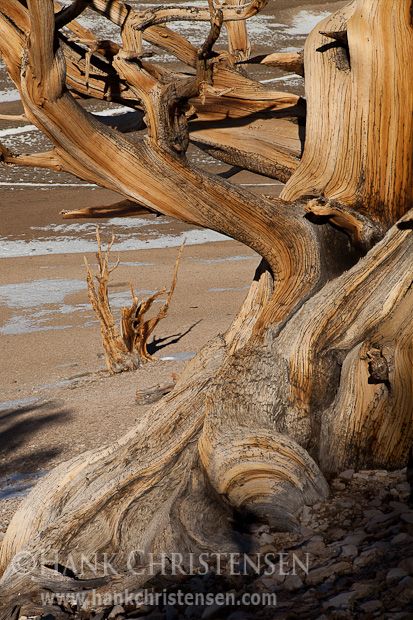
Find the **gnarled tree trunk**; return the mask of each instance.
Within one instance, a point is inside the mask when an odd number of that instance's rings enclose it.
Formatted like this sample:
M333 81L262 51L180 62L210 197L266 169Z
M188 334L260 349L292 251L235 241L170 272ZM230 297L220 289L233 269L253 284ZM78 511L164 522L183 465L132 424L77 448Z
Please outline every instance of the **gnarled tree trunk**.
M231 54L212 52L222 24L243 20L261 8L260 2L215 10L162 9L138 15L118 0L91 0L90 5L122 27L123 47L96 59L79 46L54 29L75 18L87 3L78 1L55 18L51 0L13 0L0 0L0 51L21 93L26 115L55 143L54 151L26 157L1 149L3 162L63 169L116 191L143 207L228 234L259 252L263 258L245 302L227 332L209 343L190 363L172 391L127 434L110 447L94 450L56 468L32 491L11 522L1 549L1 592L6 602L38 597L43 588L60 591L91 587L101 593L140 586L149 578L143 569L149 554L238 550L242 537L234 538L230 518L235 513L271 522L282 530L295 530L299 508L327 497L326 476L347 467L403 467L413 438L412 412L413 312L412 264L413 252L413 96L411 60L413 49L412 0L356 0L318 26L307 39L304 55L307 108L295 96L269 91L237 69L234 62L248 56L248 43L240 28L229 28ZM192 133L187 118L195 109L198 121L213 121L212 132L195 124L192 139L228 162L288 180L280 199L263 198L191 166L184 155ZM148 136L134 140L85 113L67 89L125 103L135 109L138 127L144 115ZM141 59L142 38L169 50L197 71L185 79ZM72 579L44 566L46 558L57 558L61 566L79 567L82 555L93 561L113 553L117 577L89 572ZM199 51L161 24L174 19L212 20L209 36ZM252 127L252 142L265 134L262 152L237 139L237 125L220 128L220 120L241 118ZM303 155L299 147L304 117L306 128ZM82 38L94 43L90 31L82 32ZM81 28L72 22L68 26L79 33ZM142 550L138 559L130 551Z

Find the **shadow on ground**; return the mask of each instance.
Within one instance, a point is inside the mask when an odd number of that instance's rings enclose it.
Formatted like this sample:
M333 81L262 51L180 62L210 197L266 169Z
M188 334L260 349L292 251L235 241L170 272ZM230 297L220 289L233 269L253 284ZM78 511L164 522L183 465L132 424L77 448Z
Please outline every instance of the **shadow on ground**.
M66 409L60 408L59 403L54 401L37 404L33 404L15 408L11 407L0 412L0 477L16 473L31 473L41 470L47 462L59 455L63 449L59 444L59 437L52 434L52 441L47 441L47 448L42 433L47 432L49 436L53 426L71 418L71 413Z
M154 335L152 342L147 344L147 350L150 355L154 355L158 351L162 349L167 346L178 343L181 339L192 331L203 319L200 319L186 330L186 331L180 334L176 334L172 335L162 338L158 338Z

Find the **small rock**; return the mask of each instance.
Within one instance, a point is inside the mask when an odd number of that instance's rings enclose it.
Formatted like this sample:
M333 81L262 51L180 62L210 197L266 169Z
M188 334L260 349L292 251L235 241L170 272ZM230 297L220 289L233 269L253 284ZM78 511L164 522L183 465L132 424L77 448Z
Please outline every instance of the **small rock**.
M375 509L369 509L364 511L363 510L363 515L370 520L376 518L383 515L383 513L381 510Z
M125 614L125 609L120 605L116 605L111 611L108 617L108 620L111 620L117 617L118 616Z
M310 536L312 532L311 531L307 526L301 524L300 531L301 536L305 538L306 537Z
M364 599L368 598L377 592L377 585L373 582L356 582L351 586L351 590L355 590L355 598L360 599Z
M293 591L299 589L303 584L303 582L298 575L290 575L286 577L286 578L283 585L285 589L289 591Z
M370 502L370 506L378 508L379 507L382 505L382 499L378 498Z
M353 478L358 480L361 481L366 480L369 478L369 474L359 472L354 474Z
M356 532L347 536L343 539L343 544L346 545L354 546L359 547L366 540L367 536L364 532Z
M366 613L372 613L382 608L383 604L378 600L370 600L360 605L360 608Z
M404 569L400 567L396 567L389 570L386 576L386 582L389 584L393 584L397 583L402 579L407 576L408 576L408 572Z
M187 607L184 613L184 617L187 618L199 618L203 615L202 614L205 609L205 606L203 606L192 604Z
M347 481L351 480L355 472L355 470L353 469L348 469L350 470L346 470L340 473L338 476L339 479Z
M311 510L309 506L304 505L302 511L302 519L303 523L307 523L308 522L310 518Z
M70 614L62 610L59 605L51 605L46 607L47 613L42 614L41 618L44 620L69 620Z
M275 539L274 536L265 532L260 536L260 541L266 543L270 544L274 542Z
M311 543L320 543L324 544L324 540L322 536L320 535L315 535L311 537L309 541Z
M351 604L355 597L354 591L350 591L348 592L344 592L334 597L323 603L323 607L328 609L332 607L335 608L350 608Z
M413 524L413 511L409 511L411 512L408 512L401 514L401 521L402 519L405 523L412 524Z
M406 570L409 575L413 575L413 557L409 557L400 561L398 566Z
M177 618L179 614L178 610L173 606L167 604L165 607L166 619L164 620L175 620L175 618Z
M376 550L381 554L385 553L391 550L393 545L389 542L380 540L378 541L377 541L373 544L370 547L371 550Z
M396 488L396 490L402 493L410 493L410 484L406 482L402 482L404 483L397 484L395 488Z
M331 483L331 488L337 491L341 491L345 489L346 487L346 485L338 479L334 479Z
M316 541L311 539L310 540L304 547L303 550L308 553L313 554L323 555L325 553L326 549L324 542L320 541Z
M342 538L347 533L346 531L342 529L338 529L332 534L331 538L336 541Z
M286 576L285 574L275 573L272 577L275 581L277 585L281 585L285 580Z
M413 577L406 576L395 586L392 592L400 601L405 602L411 602L412 598L413 586Z
M411 544L413 541L413 537L409 535L406 533L400 533L395 536L391 539L391 543L396 546L407 545Z
M342 555L346 557L357 557L358 555L358 550L356 546L354 545L346 545L342 547Z
M377 560L379 556L378 550L374 548L365 551L361 553L359 557L354 560L354 567L361 568Z
M375 474L374 475L375 478L382 478L387 477L389 476L389 472L386 470L377 470Z
M207 620L212 619L216 616L221 615L225 608L226 607L217 603L213 603L205 608L201 616L202 620Z
M264 532L269 532L269 526L265 524L261 524L257 525L252 525L251 530L253 533L257 533L260 534Z
M307 584L312 586L317 585L323 582L324 580L332 575L342 575L351 571L351 563L342 561L332 565L328 565L318 568L311 570L307 576L305 580Z
M262 584L264 585L267 590L272 591L278 584L278 582L273 578L272 578L265 577L261 579Z
M398 510L403 513L404 512L406 512L406 504L398 501L390 501L388 505L396 510Z
M365 530L370 533L374 533L388 526L392 521L399 520L400 516L400 511L394 511L386 514L381 514L381 515L367 522L364 527Z

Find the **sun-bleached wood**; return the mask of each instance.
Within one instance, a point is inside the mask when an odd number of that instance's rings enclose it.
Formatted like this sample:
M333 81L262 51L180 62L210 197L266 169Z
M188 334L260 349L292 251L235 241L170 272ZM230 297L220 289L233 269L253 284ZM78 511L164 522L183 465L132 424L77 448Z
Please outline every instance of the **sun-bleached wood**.
M92 272L86 258L84 260L87 270L87 281L88 293L94 312L99 320L106 363L108 369L111 374L135 370L143 363L156 358L150 355L147 350L148 339L160 321L167 316L169 307L176 285L179 265L185 242L181 246L175 266L171 290L167 294L165 287L145 300L139 300L135 294L131 282L130 287L132 299L132 306L122 308L122 315L119 329L116 324L111 310L108 289L110 274L119 266L119 258L112 268L109 268L109 254L115 239L113 235L110 244L103 254L99 231L97 227L96 232L98 247L96 255L98 263L99 273L95 276L98 282L98 287L96 288ZM150 319L144 318L156 299L165 293L167 297L156 316Z

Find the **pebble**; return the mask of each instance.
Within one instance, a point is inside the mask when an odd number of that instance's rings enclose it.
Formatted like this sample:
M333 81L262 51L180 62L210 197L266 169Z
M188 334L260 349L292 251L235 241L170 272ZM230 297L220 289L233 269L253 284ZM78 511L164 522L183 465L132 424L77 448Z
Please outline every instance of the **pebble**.
M367 536L364 532L356 532L356 533L346 536L343 540L343 544L346 545L354 546L358 547L366 540Z
M274 536L265 532L262 534L261 535L260 539L262 542L269 543L273 543L275 539Z
M165 608L165 613L166 615L165 620L174 620L179 616L179 612L174 606L170 605L166 605Z
M402 514L401 515L401 520L409 524L413 524L413 511Z
M372 613L382 608L383 606L382 602L378 600L370 600L360 605L360 609L365 613Z
M298 575L291 575L287 576L283 584L283 588L284 588L289 591L293 591L299 589L303 585L303 581L301 579Z
M307 523L309 521L310 517L311 511L310 507L305 505L302 510L302 515L301 519L303 523Z
M356 599L365 599L376 593L376 587L374 583L370 582L360 582L353 584L351 589L354 590Z
M342 547L342 555L348 557L356 557L358 554L358 550L356 546L354 545L346 545Z
M118 616L125 614L125 610L122 605L118 605L114 607L113 608L108 616L108 620L111 620L117 617Z
M392 569L387 573L386 577L386 581L389 583L399 583L404 577L408 576L408 572L404 569L400 567L397 567Z
M400 511L394 511L387 514L383 514L371 520L365 524L364 528L368 533L372 533L380 531L384 526L388 526L389 523L400 519Z
M409 575L413 575L413 555L412 557L406 558L400 561L399 565L397 565L405 570L406 570Z
M346 485L338 479L334 479L331 484L331 488L337 491L340 491L345 489L346 487Z
M359 557L355 559L354 564L356 568L362 568L378 560L379 554L377 548L373 548L365 551L361 553Z
M391 544L396 545L408 545L412 544L413 540L413 537L409 535L406 533L401 533L394 536L391 540Z
M340 473L338 476L339 479L347 481L352 479L355 472L355 470L353 469L348 469L350 470L346 470Z
M278 585L278 581L276 579L272 578L262 578L261 581L267 590L271 591ZM280 576L283 577L283 582L286 576L282 575Z
M209 620L221 614L224 608L223 605L222 605L215 603L206 607L203 612L201 616L202 620Z
M344 592L334 597L323 603L323 607L328 609L329 608L346 608L350 607L352 601L355 597L355 593L352 591Z
M343 575L351 570L351 563L342 561L338 563L317 568L309 572L306 578L306 583L310 585L317 585L323 582L324 580L332 575Z

